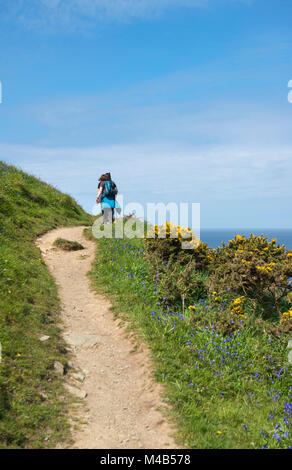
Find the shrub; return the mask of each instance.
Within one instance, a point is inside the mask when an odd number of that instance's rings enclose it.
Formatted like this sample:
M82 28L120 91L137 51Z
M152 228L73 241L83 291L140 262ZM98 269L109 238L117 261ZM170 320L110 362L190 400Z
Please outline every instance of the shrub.
M208 281L208 287L210 291L216 291L222 293L228 289L239 296L243 296L252 300L255 309L260 308L261 312L270 317L275 309L280 319L281 317L281 311L287 301L287 294L292 291L292 284L289 280L292 276L292 259L290 254L286 252L285 247L277 245L275 238L270 242L262 236L254 236L252 233L249 238L238 235L226 245L224 244L215 250L212 265L212 271Z
M171 260L167 266L162 264L160 273L156 273L159 280L159 288L160 298L164 299L167 304L173 307L177 304L183 304L183 311L184 309L184 304L186 297L190 303L190 301L196 301L200 298L205 297L207 292L205 284L205 280L206 276L202 273L194 270L193 265L191 260L187 265L182 266L174 260Z
M165 299L168 304L173 306L178 303L183 303L184 310L184 298L196 300L200 296L204 296L206 293L204 272L206 271L212 259L212 255L207 244L201 242L189 228L183 228L167 222L165 225L160 227L156 225L147 233L148 237L145 240L145 255L154 279L159 280L159 287L160 297ZM188 242L188 248L184 249L183 242Z
M160 227L156 225L148 233L145 242L146 257L148 257L150 264L160 271L160 265L165 265L174 260L181 266L191 265L192 269L202 271L207 268L212 258L210 251L207 244L201 242L189 228L182 228L167 222L164 226ZM183 249L182 244L183 242L187 242L191 248Z

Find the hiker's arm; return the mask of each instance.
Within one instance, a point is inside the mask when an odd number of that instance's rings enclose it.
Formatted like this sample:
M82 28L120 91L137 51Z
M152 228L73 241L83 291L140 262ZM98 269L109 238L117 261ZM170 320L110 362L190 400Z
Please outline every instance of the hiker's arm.
M100 186L97 193L97 197L96 202L98 203L99 201L100 203L99 198L102 193L102 187Z

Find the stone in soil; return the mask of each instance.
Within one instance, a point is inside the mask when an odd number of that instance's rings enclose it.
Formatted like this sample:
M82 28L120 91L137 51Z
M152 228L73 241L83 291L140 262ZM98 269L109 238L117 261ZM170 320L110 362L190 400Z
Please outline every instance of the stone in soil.
M97 345L98 344L98 340L97 336L88 334L82 334L68 333L64 335L66 340L70 346L83 347L87 348L91 348Z

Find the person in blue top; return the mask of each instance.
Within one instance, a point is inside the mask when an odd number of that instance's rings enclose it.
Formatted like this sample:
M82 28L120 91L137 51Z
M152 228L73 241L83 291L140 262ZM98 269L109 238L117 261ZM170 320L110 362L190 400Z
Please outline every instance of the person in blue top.
M96 202L101 204L102 211L103 217L103 223L105 224L109 223L113 223L114 219L114 210L116 206L116 195L118 194L118 190L116 185L111 179L110 173L106 173L99 178L99 182Z

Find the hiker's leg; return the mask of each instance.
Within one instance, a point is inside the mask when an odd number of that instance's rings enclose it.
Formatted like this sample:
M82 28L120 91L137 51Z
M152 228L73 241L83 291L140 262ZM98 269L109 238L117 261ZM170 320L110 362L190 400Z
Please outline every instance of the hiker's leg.
M109 214L108 212L109 216L108 214L109 223L113 223L113 208L109 208Z
M112 209L110 208L104 208L104 224L111 223L112 223Z
M112 210L112 222L113 224L115 220L114 213L114 208L110 209Z
M103 220L103 224L106 224L107 222L107 210L106 208L102 210Z

